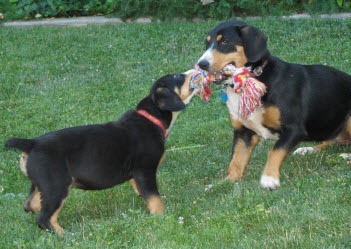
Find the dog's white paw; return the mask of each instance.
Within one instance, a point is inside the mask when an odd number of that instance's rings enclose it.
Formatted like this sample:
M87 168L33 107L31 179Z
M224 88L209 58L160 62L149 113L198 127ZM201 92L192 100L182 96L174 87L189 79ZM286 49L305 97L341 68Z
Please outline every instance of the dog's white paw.
M280 180L273 177L269 176L262 175L260 180L260 184L262 188L270 190L278 189L276 188L280 187Z
M347 160L351 159L351 153L343 153L338 156L342 157L342 158Z
M319 151L313 147L302 147L297 149L293 152L293 155L304 155L314 153Z

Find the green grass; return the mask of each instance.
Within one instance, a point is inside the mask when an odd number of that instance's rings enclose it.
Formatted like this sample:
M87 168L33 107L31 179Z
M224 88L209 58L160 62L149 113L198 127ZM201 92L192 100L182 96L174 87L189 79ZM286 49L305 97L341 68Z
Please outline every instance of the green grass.
M350 147L335 147L318 154L303 157L290 155L284 162L281 173L282 187L275 191L269 192L261 189L258 182L272 141L261 141L254 152L244 179L236 183L224 181L231 154L232 132L227 109L219 100L219 87L213 87L214 94L210 103L204 103L196 96L178 119L167 142L166 158L158 174L159 189L164 196L166 210L163 216L149 215L142 199L135 196L134 190L126 183L104 191L89 191L73 190L58 218L67 232L63 238L40 230L35 223L36 215L24 213L22 206L31 185L18 168L18 151L0 149L0 248L203 248L351 248L351 165L338 157L339 153L350 151ZM63 27L45 27L21 29L0 28L0 67L0 144L10 136L33 137L53 130L76 125L105 122L116 119L127 110L135 107L139 100L148 94L149 89L154 80L166 74L187 71L204 51L204 36L217 22L200 22L155 23L146 25L126 24L111 26ZM351 73L351 20L301 20L257 19L248 22L264 30L269 38L269 46L272 53L288 61L306 64L315 63L326 64Z

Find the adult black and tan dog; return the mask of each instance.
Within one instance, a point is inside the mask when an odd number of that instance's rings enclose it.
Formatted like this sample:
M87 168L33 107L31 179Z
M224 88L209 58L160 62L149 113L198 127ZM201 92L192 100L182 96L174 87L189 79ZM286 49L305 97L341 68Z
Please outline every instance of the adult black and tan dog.
M334 68L321 65L304 65L288 63L271 55L267 48L267 39L264 33L257 28L240 21L227 21L213 28L206 37L206 51L198 61L198 66L202 69L213 73L217 72L215 83L227 85L226 90L228 97L227 105L234 130L233 155L229 167L227 179L237 180L242 177L249 162L250 156L260 137L277 140L274 146L270 149L267 161L260 182L261 186L266 189L275 189L280 186L280 169L283 161L289 152L301 141L320 141L325 142L318 146L314 147L313 150L318 150L329 143L350 141L351 131L351 76ZM227 64L233 64L236 68L245 67L251 68L252 75L265 84L267 88L265 95L261 98L262 106L256 109L249 118L244 119L239 116L239 107L240 95L233 91L228 79L228 75L222 75L217 73ZM305 153L305 149L299 151Z
M36 221L41 228L62 234L64 230L58 225L57 217L69 193L70 188L74 187L86 190L97 190L109 188L129 180L136 193L144 198L150 213L163 214L163 206L158 189L156 179L156 171L163 158L165 139L178 114L190 100L197 90L190 86L190 79L196 70L191 70L183 74L174 74L165 76L156 81L151 88L149 95L140 101L135 110L128 110L118 121L102 124L88 125L68 128L45 134L33 139L11 138L6 142L6 147L19 149L23 152L20 162L20 168L28 177L32 183L29 197L23 207L28 212L33 212L41 211Z

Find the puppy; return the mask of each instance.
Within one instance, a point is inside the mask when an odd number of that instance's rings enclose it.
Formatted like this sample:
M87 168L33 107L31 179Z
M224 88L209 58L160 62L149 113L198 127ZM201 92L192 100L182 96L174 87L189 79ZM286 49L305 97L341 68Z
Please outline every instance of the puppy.
M32 182L29 196L24 205L25 212L35 212L40 211L37 222L40 228L58 232L61 236L64 231L58 223L58 216L68 195L71 188L78 188L86 190L99 190L109 188L126 181L130 182L136 193L144 198L151 214L163 214L163 204L159 194L156 179L156 172L163 158L165 148L164 144L168 133L177 116L198 90L190 86L190 79L196 70L191 70L183 74L174 74L165 76L156 81L151 88L149 95L140 101L135 110L129 110L117 121L107 123L81 126L59 130L32 139L12 138L5 143L6 148L15 148L22 151L20 162L20 167L23 172Z
M351 76L334 68L321 65L304 65L289 63L271 55L267 47L267 39L264 33L255 27L240 21L227 21L213 28L206 37L206 51L198 61L198 66L202 69L216 74L215 83L225 85L228 96L227 106L230 113L231 122L234 128L233 153L230 164L227 178L233 180L241 179L248 164L253 150L261 138L277 140L275 144L270 150L267 161L260 182L261 186L266 189L277 189L280 185L280 169L283 161L289 152L301 141L325 141L312 150L318 150L336 141L341 142L350 142L351 132ZM218 72L228 64L232 64L237 68L246 67L251 69L251 76L264 83L267 89L261 100L262 105L256 109L248 118L242 118L239 113L240 94L234 92L228 76Z

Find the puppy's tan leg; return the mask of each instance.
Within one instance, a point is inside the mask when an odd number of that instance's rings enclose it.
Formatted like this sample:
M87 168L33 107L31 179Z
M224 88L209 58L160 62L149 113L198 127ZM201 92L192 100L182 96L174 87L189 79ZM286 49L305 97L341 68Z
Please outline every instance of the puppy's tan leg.
M40 211L41 209L41 195L38 189L38 188L33 185L32 184L32 188L34 188L34 190L31 189L31 191L30 195L26 201L24 205L24 209L26 212L30 212L34 213Z
M152 195L146 199L148 209L151 214L163 214L164 211L163 204L161 197L156 195Z
M64 229L59 225L58 220L58 216L60 212L63 207L66 198L64 198L60 201L58 203L54 203L50 201L47 200L47 198L45 202L45 197L43 194L43 201L42 208L37 219L37 224L38 224L40 228L53 232L55 232L59 235L62 236L64 233Z
M145 160L141 160L144 165L140 165L140 167L135 167L132 173L135 184L141 197L143 197L149 210L151 214L162 214L164 209L163 207L163 203L158 190L156 176L158 167L159 167L163 160L164 156L162 154L161 158L145 157Z
M64 234L64 230L58 223L58 217L59 213L61 210L63 206L66 199L65 199L63 200L62 201L60 207L56 210L54 214L51 216L50 221L51 226L52 226L59 236L63 236Z
M140 190L139 192L137 184L134 178L133 178L129 180L129 182L133 188L135 192L139 197L140 195ZM164 160L165 156L165 153L164 153L161 158L157 167L158 170L160 166Z
M133 188L135 192L139 197L140 195L140 193L137 187L137 185L134 178L133 178L129 180L129 182Z
M268 159L261 177L260 183L262 187L262 188L272 190L278 188L280 185L280 168L282 164L283 161L289 152L284 149L271 149L268 154Z
M232 119L232 124L235 130L234 134L233 149L233 155L231 161L229 165L228 174L226 179L232 180L236 180L240 179L243 175L249 162L252 152L255 147L259 141L259 136L244 127L240 126L242 125L234 119Z

